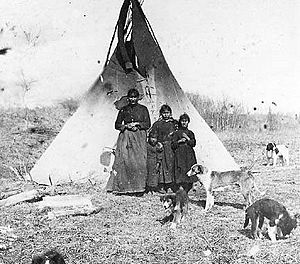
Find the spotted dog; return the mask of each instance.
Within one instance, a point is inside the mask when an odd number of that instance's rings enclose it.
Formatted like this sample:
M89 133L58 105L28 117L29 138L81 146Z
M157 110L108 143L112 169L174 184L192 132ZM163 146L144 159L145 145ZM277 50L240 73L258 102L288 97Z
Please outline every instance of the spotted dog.
M251 234L254 239L261 238L262 236L261 231L265 218L269 220L268 234L272 242L274 242L279 238L283 238L289 235L293 229L295 229L297 225L296 217L291 218L285 207L277 201L267 198L262 198L254 203L246 209L245 213L245 217L244 228L248 226L250 219L251 221Z
M172 218L170 218L172 222L171 224L171 228L176 228L176 227L184 218L187 215L188 211L188 196L186 191L181 187L180 187L178 191L174 194L168 194L160 197L160 200L163 204L165 211Z
M64 258L63 257L60 253L55 250L51 249L53 250L49 250L44 253L40 255L34 256L32 260L32 264L65 264Z
M250 171L235 171L219 172L210 170L204 166L199 164L194 164L188 172L187 175L188 177L196 176L205 189L206 193L206 200L205 211L211 209L214 204L214 191L222 191L228 188L237 186L242 194L245 200L246 206L252 205L252 194L255 189L258 192L262 195L266 192L260 192L255 182L254 177Z
M274 143L268 143L266 147L266 156L268 161L267 165L271 165L273 160L273 166L275 166L277 165L277 161L278 159L282 161L282 165L286 165L289 166L289 150L287 146L285 145L277 145Z

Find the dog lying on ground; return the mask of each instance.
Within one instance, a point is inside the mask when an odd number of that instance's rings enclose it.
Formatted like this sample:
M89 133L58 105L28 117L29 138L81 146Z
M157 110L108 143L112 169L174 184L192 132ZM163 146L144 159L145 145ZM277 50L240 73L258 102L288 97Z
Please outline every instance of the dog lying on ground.
M261 230L264 222L264 218L269 219L268 234L272 242L276 241L276 236L279 238L283 238L290 234L292 230L296 228L297 224L296 217L291 218L285 207L281 204L274 200L266 198L264 198L257 201L247 208L245 214L245 219L244 228L246 228L249 223L250 218L251 220L251 234L254 239L257 239L258 237L262 237Z
M196 175L199 181L205 189L206 193L206 200L205 211L211 209L214 204L214 198L213 191L221 191L228 187L238 186L245 200L246 206L252 205L252 194L255 189L258 192L262 195L265 193L260 191L259 190L250 171L232 171L222 172L212 171L202 165L194 164L188 172L187 176L191 177Z
M283 145L277 145L274 143L268 143L266 147L266 154L268 162L267 165L271 165L272 164L271 162L273 159L273 166L276 166L277 162L277 159L279 159L282 161L282 165L287 164L285 165L289 166L289 150L287 146Z
M168 194L160 197L160 201L162 202L166 213L168 213L171 217L171 228L176 228L176 227L184 218L187 215L188 211L188 196L186 191L181 187L180 187L178 191L174 194Z
M65 264L64 258L63 257L60 253L55 250L51 249L53 250L49 250L44 253L40 255L34 256L32 260L32 264Z

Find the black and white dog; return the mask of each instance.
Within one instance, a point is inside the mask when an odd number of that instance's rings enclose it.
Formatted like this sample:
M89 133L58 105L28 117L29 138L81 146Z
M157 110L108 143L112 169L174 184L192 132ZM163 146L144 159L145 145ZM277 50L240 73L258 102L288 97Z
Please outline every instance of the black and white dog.
M267 198L262 198L254 203L246 209L245 216L244 229L248 226L250 219L251 221L251 234L254 239L262 237L261 231L265 218L269 219L268 234L272 242L276 241L278 237L279 238L283 238L289 235L292 230L296 228L297 224L296 216L291 218L285 207L277 201Z
M40 255L34 256L32 260L32 264L65 264L64 258L63 257L60 253L53 249L51 250L49 250L44 253Z
M160 197L160 201L164 204L163 205L165 212L171 216L172 222L170 227L172 228L176 228L176 227L184 218L187 215L188 211L188 199L189 199L186 191L181 187L180 187L178 191L174 194L168 194Z
M268 161L267 165L271 165L273 160L273 166L276 166L277 162L277 159L282 160L282 165L286 164L285 165L289 166L289 150L287 146L285 145L277 145L274 143L268 143L266 147L266 153L267 161Z

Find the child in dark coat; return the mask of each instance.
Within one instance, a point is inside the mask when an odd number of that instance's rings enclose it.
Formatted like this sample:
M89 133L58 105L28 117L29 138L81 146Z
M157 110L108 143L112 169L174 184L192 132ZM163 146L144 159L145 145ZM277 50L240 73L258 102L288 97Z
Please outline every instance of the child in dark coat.
M158 142L157 138L152 135L153 136L149 136L147 144L147 183L146 181L147 186L147 190L151 192L154 191L158 191L160 172L162 159L163 145L159 142Z

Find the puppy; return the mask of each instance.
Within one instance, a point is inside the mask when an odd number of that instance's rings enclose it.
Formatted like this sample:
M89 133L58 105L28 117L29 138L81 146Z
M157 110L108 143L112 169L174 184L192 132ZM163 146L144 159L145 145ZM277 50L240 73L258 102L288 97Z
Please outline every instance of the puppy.
M296 217L291 218L285 207L281 204L274 200L268 198L264 198L257 201L247 208L245 212L245 216L244 229L248 226L250 218L251 220L251 234L254 239L261 237L261 229L264 222L264 218L267 218L269 221L268 234L272 242L276 241L276 236L279 238L283 238L290 234L292 230L296 228L297 224Z
M184 218L187 215L188 211L188 196L186 191L181 187L180 187L178 191L174 194L168 194L160 197L160 201L162 202L166 213L170 215L172 219L171 228L176 228L176 227Z
M187 176L191 177L196 175L199 181L205 189L206 193L206 200L205 211L211 209L214 204L214 197L213 192L225 190L225 188L230 187L238 186L245 200L246 206L249 206L252 202L252 194L255 189L258 192L263 196L264 192L259 191L253 177L252 173L249 171L232 171L222 172L212 171L202 165L196 164L191 167L192 168L188 171Z
M34 256L32 260L32 264L65 264L65 262L63 256L55 250L51 249L53 250L49 250L44 253L40 255Z
M289 166L289 151L287 146L283 145L277 145L274 143L268 143L266 147L266 155L268 162L269 163L266 165L271 165L271 161L273 160L273 166L276 166L278 157L282 162L282 165L287 164L285 165Z

